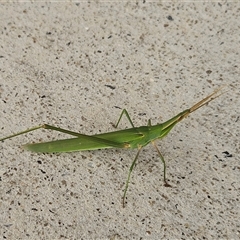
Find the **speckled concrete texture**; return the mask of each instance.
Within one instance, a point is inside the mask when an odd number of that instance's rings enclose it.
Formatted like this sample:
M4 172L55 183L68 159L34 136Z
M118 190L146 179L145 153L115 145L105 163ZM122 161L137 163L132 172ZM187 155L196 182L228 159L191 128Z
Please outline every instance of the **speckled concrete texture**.
M153 147L149 145L141 152L130 182L126 207L122 207L121 200L129 168L136 154L136 150L115 149L56 154L39 154L26 151L21 148L22 144L70 137L56 132L40 130L0 143L0 234L2 239L188 239L240 239L240 170L239 145L240 99L239 95L240 65L240 44L239 39L240 3L209 3L131 2L82 1L78 3L1 3L0 74L0 138L39 124L46 123L86 134L91 134L112 131L122 109L126 108L136 126L146 125L150 117L153 124L165 121L184 110L225 84L227 92L177 125L158 145L167 163L167 177L173 188L165 188L163 182L163 166ZM125 128L130 125L124 119L119 128Z

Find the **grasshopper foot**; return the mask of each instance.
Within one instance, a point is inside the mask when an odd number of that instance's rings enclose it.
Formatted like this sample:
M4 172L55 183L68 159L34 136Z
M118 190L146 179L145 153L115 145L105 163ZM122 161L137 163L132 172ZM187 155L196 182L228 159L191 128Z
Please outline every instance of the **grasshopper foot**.
M167 187L172 187L165 179L164 184L164 186Z

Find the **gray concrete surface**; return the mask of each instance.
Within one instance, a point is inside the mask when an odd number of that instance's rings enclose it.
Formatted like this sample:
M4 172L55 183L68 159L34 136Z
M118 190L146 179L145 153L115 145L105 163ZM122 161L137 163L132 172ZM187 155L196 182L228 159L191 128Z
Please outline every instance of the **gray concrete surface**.
M145 147L133 172L129 188L126 207L122 209L121 198L129 168L137 150L109 150L54 154L37 154L20 149L21 144L67 137L61 134L41 130L0 143L0 234L3 239L209 239L239 239L240 229L240 214L239 109L239 90L240 46L239 37L240 3L194 3L106 2L80 2L78 3L1 3L0 74L0 137L44 123L50 124L86 134L105 132L113 130L111 123L116 123L122 108L127 108L136 126L145 125L150 117L153 123L162 122L194 104L220 86L226 84L228 92L198 111L176 126L167 137L158 143L167 163L167 177L173 188L163 187L163 166L152 146ZM129 125L125 119L119 128L124 128Z

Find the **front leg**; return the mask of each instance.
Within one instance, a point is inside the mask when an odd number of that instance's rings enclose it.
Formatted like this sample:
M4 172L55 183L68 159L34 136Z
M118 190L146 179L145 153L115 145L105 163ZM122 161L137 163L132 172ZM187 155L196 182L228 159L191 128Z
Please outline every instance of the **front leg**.
M166 164L163 156L156 145L154 141L152 141L153 146L154 146L157 151L160 158L164 166L164 184L165 182L164 186L167 187L171 187L171 185L167 182L166 177Z

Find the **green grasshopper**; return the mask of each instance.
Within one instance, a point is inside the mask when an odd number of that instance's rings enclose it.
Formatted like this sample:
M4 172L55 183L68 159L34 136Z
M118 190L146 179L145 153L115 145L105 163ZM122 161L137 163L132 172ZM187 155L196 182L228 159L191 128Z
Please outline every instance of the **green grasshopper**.
M125 185L122 201L124 207L126 195L132 171L142 148L150 143L152 143L156 150L163 164L163 179L166 187L170 187L166 178L166 164L163 156L156 145L154 140L160 139L167 135L176 124L185 118L191 113L195 111L221 95L219 91L223 88L219 88L211 94L194 105L190 108L183 111L164 123L153 125L151 125L151 121L149 118L147 126L135 127L126 109L123 109L115 127L118 127L120 121L123 115L125 114L132 127L127 129L105 133L92 135L87 135L74 132L46 124L32 128L26 130L1 139L0 140L1 141L42 128L47 129L54 130L74 136L75 138L52 141L48 142L28 144L24 145L23 148L34 152L48 153L67 152L91 150L111 148L138 149L137 153L130 167Z

